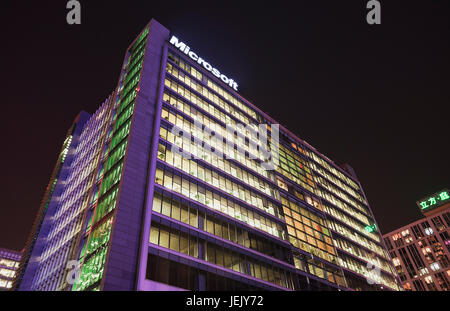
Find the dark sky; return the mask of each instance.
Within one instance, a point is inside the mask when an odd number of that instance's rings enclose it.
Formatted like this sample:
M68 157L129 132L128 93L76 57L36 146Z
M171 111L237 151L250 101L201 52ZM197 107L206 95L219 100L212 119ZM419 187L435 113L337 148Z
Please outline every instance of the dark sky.
M1 158L0 247L19 249L23 247L68 128L80 109L93 112L116 86L125 50L133 39L151 18L155 18L223 72L238 81L241 94L338 164L348 162L356 171L383 232L387 232L421 217L414 201L450 185L449 143L450 81L450 0L403 1L382 1L382 25L370 26L366 23L366 0L325 1L321 0L288 2L272 1L278 6L266 7L266 1L251 2L243 7L244 1L209 1L209 6L199 1L185 1L183 5L170 1L82 1L82 25L70 26L66 24L66 1L40 1L3 1L0 15L2 72L1 76L2 136Z

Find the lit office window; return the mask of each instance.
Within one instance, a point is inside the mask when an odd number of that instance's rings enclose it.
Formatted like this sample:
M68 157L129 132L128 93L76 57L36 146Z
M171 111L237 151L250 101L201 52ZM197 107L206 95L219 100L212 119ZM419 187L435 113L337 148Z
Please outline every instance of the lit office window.
M433 271L438 271L440 268L440 266L438 262L435 262L431 264L430 267Z
M425 233L428 235L432 235L433 233L433 229L429 227L427 228L425 228Z

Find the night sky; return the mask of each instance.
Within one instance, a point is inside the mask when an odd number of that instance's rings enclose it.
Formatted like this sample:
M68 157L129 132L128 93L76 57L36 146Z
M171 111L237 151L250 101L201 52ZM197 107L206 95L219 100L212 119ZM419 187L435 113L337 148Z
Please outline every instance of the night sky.
M366 0L324 1L295 1L296 6L276 0L277 7L264 7L265 1L253 2L244 8L243 1L209 1L209 6L198 1L185 1L183 5L170 1L82 1L82 24L70 26L66 24L66 1L41 1L3 1L0 12L2 73L1 78L1 159L0 246L19 250L23 248L68 128L79 111L84 110L92 113L115 88L126 48L152 17L156 19L222 72L238 81L240 94L337 163L348 163L356 170L383 234L421 217L414 201L450 186L449 142L450 82L450 0L392 1L382 0L382 25L367 25L366 20Z

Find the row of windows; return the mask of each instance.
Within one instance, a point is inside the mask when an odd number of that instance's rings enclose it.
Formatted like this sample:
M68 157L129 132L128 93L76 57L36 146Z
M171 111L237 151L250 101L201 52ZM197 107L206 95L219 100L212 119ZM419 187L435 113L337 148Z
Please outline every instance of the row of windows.
M351 179L335 168L328 164L328 162L324 160L313 152L311 152L310 155L315 162L316 162L333 174L338 177L343 181L350 185L352 187L356 190L359 191L360 189L357 183L356 183Z
M118 94L122 92L123 87L129 85L129 82L137 78L139 79L140 73L140 69L141 69L143 65L143 61L142 61L145 54L145 43L144 43L129 57L127 66L122 78L120 82L120 87L118 90ZM126 95L127 92L123 92L122 95Z
M244 123L238 123L228 115L215 107L192 94L191 94L190 98L194 100L189 101L190 104L199 108L208 113L226 125L230 124L234 128L238 128L238 124L246 124ZM165 89L163 99L165 102L190 115L191 115L190 110L190 105L186 104L187 100L182 100L170 94Z
M64 237L64 244L53 247L50 256L39 262L39 266L37 272L35 273L31 290L43 291L44 290L55 290L65 283L63 276L65 271L67 259L75 244L77 231L75 233L65 236ZM77 220L81 221L82 217Z
M47 237L47 243L43 252L40 257L40 262L41 264L47 261L51 256L55 257L55 252L69 240L75 236L79 232L79 228L81 221L82 217L82 213L86 207L85 203L87 195L87 190L86 195L82 197L79 201L75 202L73 207L58 222L53 225L50 233ZM58 260L60 259L54 258L51 260Z
M312 179L312 176L306 162L296 154L291 151L283 145L279 143L279 156L280 164L277 168L277 172L285 176L313 193L315 193L315 185ZM272 155L276 158L277 156L276 154Z
M174 228L170 228L152 221L150 239L151 243L155 244L168 249L209 262L216 265L272 283L284 287L293 288L289 273L283 270L254 259L213 243L205 241L196 237L180 231Z
M135 91L140 81L140 73L138 74L136 74L134 78L127 84L126 85L122 93L121 94L122 97L126 97L130 94L132 94L131 90L132 91Z
M239 108L252 117L256 119L257 119L257 113L248 106L237 99L228 93L222 88L216 84L214 83L209 79L207 79L207 84L209 88L210 88L230 102Z
M3 266L11 268L17 268L19 264L20 263L12 260L1 258L0 261L0 266Z
M188 160L180 154L169 152L164 162L181 170L203 181L211 186L213 186L228 194L246 202L251 205L265 211L274 216L281 218L280 214L276 205L269 200L253 191L249 190L212 170L206 168L191 160ZM181 181L178 177L174 182L173 186L175 191L179 192L181 185ZM277 192L270 188L265 189L270 192L267 195L274 197L274 199L278 199Z
M421 248L423 254L428 263L428 264L433 265L433 264L436 260L430 246L429 246L422 242L418 243L418 244Z
M242 154L249 153L251 159L262 161L266 160L261 148L257 150L257 146L246 141L241 136L237 136L232 133L228 133L225 128L220 127L220 131L226 136L220 136L220 132L214 132L208 127L203 128L203 123L192 123L188 120L183 118L180 114L169 113L166 109L162 108L162 117L170 123L176 126L172 130L173 133L177 135L182 134L179 132L183 132L185 136L192 136L198 139L198 140L208 142L208 145L216 149L215 153L222 155L228 151L233 151L236 145L238 151ZM226 143L224 140L226 137Z
M104 136L100 134L105 131L105 127L108 123L109 115L104 115L109 113L110 107L109 103L110 102L106 101L89 120L80 136L79 143L76 150L77 157L73 160L72 167L78 170L78 166L80 163L85 163L89 156L92 152L92 147L102 140L102 136ZM70 176L67 181L69 184L74 176Z
M282 144L280 144L279 157L280 161L284 163L289 165L289 167L293 169L297 172L301 174L311 180L313 179L311 175L312 173L310 169L309 168L309 163L301 157L299 156L294 152Z
M125 79L124 85L127 85L132 78L140 74L140 70L142 69L143 65L143 63L138 60L135 61L138 62L137 65L132 68L130 68L130 70L127 74L126 78Z
M124 109L122 114L119 116L115 125L115 130L116 130L122 127L123 124L127 122L132 115L134 111L134 102L133 102L125 109ZM117 142L116 143L113 139L112 145L111 143L113 149L116 144ZM131 121L130 124L131 126Z
M3 279L0 279L0 288L4 288L9 289L12 287L12 281Z
M257 115L255 111L250 108L235 97L213 82L205 76L203 76L209 88L211 89L231 103L252 117L256 119ZM198 80L202 81L202 75L192 67L183 61L173 54L169 54L169 58L186 71L188 72ZM171 66L172 74L177 77L177 69ZM184 73L180 72L181 76Z
M446 223L447 227L450 227L450 212L445 212L442 214L441 215L444 219Z
M445 268L449 266L449 261L447 256L445 253L443 246L439 241L436 236L431 236L427 239L424 239L418 242L418 244L422 249L422 253L428 253L424 256L429 260L429 263L437 261ZM432 254L434 254L435 258L434 258Z
M144 55L142 52L144 51L144 48L137 52L137 57L133 58L133 61L128 65L125 73L122 80L120 82L121 86L118 92L119 94L122 90L124 86L126 88L124 89L129 89L130 83L134 83L140 79L140 75L143 64L142 60ZM127 94L128 91L124 91L123 95Z
M161 126L160 131L160 137L174 146L178 146L180 152L185 154L189 153L193 159L200 159L214 166L221 168L227 166L227 162L232 159L252 170L273 181L275 176L269 171L265 170L256 162L243 154L235 150L227 150L226 157L218 156L213 152L203 147L201 142L197 141L193 141L186 137L177 137L170 131Z
M194 119L194 121L198 122L206 126L205 131L208 136L212 131L216 134L220 134L224 138L231 142L235 142L235 135L239 138L238 145L240 149L244 148L251 154L258 154L257 147L261 148L260 144L261 142L257 137L257 133L254 128L237 122L225 115L224 116L224 120L220 120L226 125L224 126L199 111L189 104L186 103L172 95L168 94L165 90L163 100L168 104ZM166 111L166 115L161 116L173 124L175 124L175 120L174 115L168 115Z
M416 245L413 244L406 246L406 250L407 249L410 256L412 258L415 265L419 271L419 274L422 274L420 273L422 269L426 269L425 264L420 255L417 249ZM424 273L426 273L429 271L425 270Z
M137 91L135 88L133 91L129 93L124 97L120 97L120 101L119 99L120 104L117 114L119 116L121 116L123 112L127 109L128 109L130 104L134 105L134 101L137 96Z
M323 211L323 208L321 203L316 199L312 197L303 190L301 192L296 189L290 184L289 184L280 176L276 176L278 186L283 189L285 190L299 200L311 206L312 206L321 211Z
M112 224L114 219L110 216L108 220L104 222L93 230L89 237L89 240L85 244L81 253L81 257L88 256L93 253L98 249L105 246L108 242L110 237Z
M438 231L442 231L446 229L446 227L441 218L439 217L441 216L438 216L431 218L431 220L436 228L437 228Z
M388 254L386 252L383 248L371 241L359 234L355 232L350 231L349 229L336 222L332 220L329 220L328 223L330 228L356 243L364 246L372 251L376 253L380 256L388 260L389 260Z
M171 172L158 169L156 171L156 183L168 189L176 192L186 197L232 217L245 223L253 227L261 230L281 239L287 239L286 234L281 225L277 224L269 219L243 207L230 200L216 193L213 193L203 187L178 176L174 176ZM179 180L181 183L175 187L174 183L175 180Z
M240 281L224 277L219 275L186 265L177 261L167 259L156 255L150 254L148 258L147 273L146 278L157 282L192 291L261 291L262 288L253 286L246 283L243 278Z
M311 162L310 165L313 170L317 173L321 175L328 180L334 183L335 185L349 193L354 197L358 199L363 203L365 203L365 200L360 193L356 191L351 187L350 187L345 183L343 182L338 178L328 172L324 169L317 165L313 162Z
M82 170L80 168L72 170L72 176L76 175L76 178L71 178L71 182L65 190L76 189L64 202L58 211L58 216L54 221L47 239L47 243L41 255L38 270L36 274L34 287L39 283L49 287L56 288L62 280L62 274L63 264L75 240L75 236L79 233L79 229L82 219L82 213L87 206L86 201L90 183L92 178L95 167L95 160L90 159L89 169L85 168ZM44 281L48 278L54 276L55 283L51 284ZM94 150L98 149L98 140L95 140L95 144L88 147Z
M326 200L335 206L344 211L353 215L353 214L357 215L359 214L368 215L367 212L363 211L364 210L359 210L355 207L348 204L337 198L333 195L328 192L323 190L319 188L317 188L315 192L318 196ZM353 210L356 212L351 212Z
M277 200L279 200L279 192L262 179L255 176L242 169L229 161L210 153L209 155L202 158L202 160L231 175L252 187L272 197ZM206 173L202 166L196 164L197 162L187 160L187 159L177 152L172 152L171 149L159 143L158 150L158 158L167 163L188 173L198 173L195 177L204 180L209 177L211 181L211 173ZM197 166L197 169L191 170L191 165Z
M282 196L282 201L283 209L287 214L287 215L292 217L296 220L300 220L300 214L302 220L307 226L314 227L321 226L328 237L330 235L327 229L326 230L327 225L325 220L321 217L301 207L296 203L288 199L284 196ZM313 204L307 200L305 201L312 206Z
M434 275L436 278L441 288L447 291L449 291L450 289L450 282L448 278L450 277L450 270L447 270L447 274L446 274L443 272L439 272Z
M140 66L141 68L143 62L141 61L145 53L146 40L141 42L138 44L140 45L135 47L132 52L126 61L126 69L124 72L123 78L125 78L129 81L130 77L133 77L136 72L136 67ZM121 80L121 85L127 84ZM138 64L138 66L135 65Z
M401 247L414 241L410 233L409 228L385 238L389 249L394 249L390 240L394 242L395 247ZM427 221L424 221L419 224L414 225L410 227L415 239L419 240L427 236L431 236L435 233L433 229ZM446 228L442 221L442 219L438 216L431 219L436 228L440 231L445 230ZM443 240L444 242L448 239L444 237L446 232L443 232Z
M412 291L413 289L417 291L436 291L440 290L449 291L450 289L450 283L448 279L450 275L450 269L446 275L443 273L435 273L434 278L430 275L425 277L422 279L413 280L412 282L414 289L409 282L404 283L404 289L407 291ZM437 285L438 283L441 289L438 289ZM423 281L425 281L425 288Z
M216 116L213 111L218 109L214 107L189 90L178 83L170 79L166 78L165 81L165 85L169 88L177 93L195 105L197 105L212 115ZM205 89L207 88L201 87L207 93L204 96L219 107L220 107L244 124L254 124L249 118L226 103L216 95L213 94ZM186 79L179 77L181 81L185 80L186 84L195 89L199 85L192 82L192 80L186 81ZM211 96L210 98L207 96Z
M118 187L115 187L117 188L111 191L99 201L96 210L93 221L93 224L95 224L100 220L106 215L110 213L115 208L118 191Z
M108 154L108 160L105 165L105 170L106 172L110 171L113 166L117 164L117 162L121 160L125 155L126 150L128 141L124 140L113 152ZM112 150L112 147L109 149Z
M390 253L392 260L392 261L402 282L406 280L407 278L404 271L402 266L400 260L395 253L396 252L392 252Z
M337 196L338 197L352 206L357 208L358 210L367 212L367 209L361 204L355 200L354 200L348 195L337 187L336 187L329 182L323 178L319 176L315 176L314 181L318 184L319 184L330 192Z
M344 278L341 271L334 267L327 265L324 263L309 257L308 258L304 255L298 254L294 254L294 261L296 268L304 272L312 274L318 277L329 281L343 287L347 286Z
M113 139L112 138L110 149L109 147L109 152L110 152L115 149L118 144L123 141L124 138L128 136L130 129L131 124L131 120L130 120L122 127L116 125L115 128L115 132L116 132Z
M413 278L417 276L417 273L411 261L404 248L399 248L398 251L402 260L403 263L409 275L409 278Z
M328 261L332 262L336 262L336 252L332 244L330 233L326 227L325 221L321 218L283 197L282 199L284 212L286 220L288 232L290 236L290 241L294 246Z
M238 151L242 154L244 154L246 150L251 156L252 161L256 159L255 155L258 155L262 158L264 158L263 154L257 149L256 143L249 143L240 136L236 139L235 134L220 126L215 123L205 122L206 119L202 118L200 113L193 120L200 121L201 126L206 125L205 129L198 128L199 125L193 124L187 120L184 119L181 115L177 115L169 112L163 107L161 114L162 118L163 118L172 124L178 126L171 131L179 134L179 130L185 130L193 136L200 140L207 141L209 145L214 147L218 144L221 145L224 138L230 146L227 145L226 152L222 151L223 154L234 150L234 146L238 146ZM264 170L258 165L254 164L251 166L256 166L259 168L258 172L262 174ZM211 140L216 141L211 144ZM211 135L213 131L215 135ZM219 133L222 137L218 136ZM191 106L187 105L185 106L189 107Z
M335 237L333 240L335 246L352 254L359 258L368 262L372 264L373 266L378 267L386 271L386 272L395 274L390 263L390 261L386 260L382 260L378 257L373 255L373 253L370 253L363 249L354 245L346 240Z
M288 143L290 142L291 147L295 150L301 154L305 155L305 156L309 157L309 151L308 151L295 143L291 141L288 141Z
M403 231L393 235L392 237L395 247L400 247L404 245L404 242L409 243L411 243L413 240L410 234L408 229L404 230Z
M200 81L203 81L203 77L202 73L196 70L196 69L185 62L176 55L172 53L169 51L168 55L168 59L174 63L195 78Z
M439 234L441 238L441 239L446 247L447 247L447 251L450 252L450 237L448 229L447 231L445 231Z
M119 165L114 168L103 180L102 184L101 185L101 189L99 192L100 197L104 194L120 181L123 165L123 161L121 161Z
M79 163L78 167L75 168L72 164L72 173L66 182L67 186L64 190L61 196L60 202L62 202L62 207L55 216L56 219L65 212L65 208L73 203L77 198L79 193L83 188L79 186L85 181L87 176L96 168L96 161L99 155L100 151L97 147L97 141L91 145L88 154L83 155L77 154L76 159L80 157L85 157L83 162Z
M358 231L358 233L363 234L368 237L378 242L381 242L379 235L374 231L369 233L365 230L365 226L358 222L353 219L332 206L327 204L323 204L324 208L324 210L327 214L331 215L346 224ZM353 213L361 217L361 222L364 218L365 219L364 223L368 225L370 224L368 218L360 214L356 214L355 212Z
M53 226L52 230L49 235L50 238L52 235L56 234L67 221L68 212L73 211L75 206L83 200L87 194L91 182L94 177L95 164L95 160L88 166L90 167L85 169L84 173L80 174L84 178L79 181L77 179L77 184L70 195L63 200L60 200L61 204L53 220ZM71 184L68 185L72 186Z
M0 277L13 278L15 274L15 271L10 269L0 268Z
M78 199L80 193L84 192L84 187L80 186L82 183L86 183L86 180L89 180L88 176L95 170L98 158L101 150L99 144L102 140L97 137L93 137L90 145L85 146L84 152L81 152L77 146L75 153L76 155L74 161L81 159L83 160L76 165L72 162L71 167L71 173L66 182L66 186L60 198L62 205L55 215L55 219L57 219L62 215L63 215L68 207L72 206L73 202ZM106 122L99 127L104 131ZM96 131L91 128L87 128L87 131L91 130ZM101 136L99 132L97 135Z
M104 265L106 260L107 246L99 248L99 251L85 261L83 263L81 274L80 278L78 282L74 284L73 289L77 291L82 291L88 289L92 286L100 281L103 275Z
M149 32L149 27L146 27L141 34L132 47L130 52L134 53L136 52L138 48L140 48L141 43L143 43L146 41L142 41L145 39Z
M341 254L338 258L339 264L343 267L347 269L351 270L370 279L375 283L382 284L391 288L394 289L400 290L400 288L393 277L387 275L383 273L379 273L378 270L371 267L345 255ZM350 287L353 286L349 283Z
M158 193L155 193L153 203L153 211L164 215L209 233L243 246L283 261L288 262L288 256L285 249L280 246L265 239L260 238L231 223L220 220L174 199Z

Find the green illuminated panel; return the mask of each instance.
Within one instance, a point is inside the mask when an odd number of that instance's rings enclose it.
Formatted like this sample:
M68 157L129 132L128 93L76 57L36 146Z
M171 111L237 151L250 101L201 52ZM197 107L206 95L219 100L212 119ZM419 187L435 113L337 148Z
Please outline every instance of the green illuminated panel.
M371 226L369 225L365 227L366 232L370 233L376 231L377 227L376 228L376 224L374 224Z

